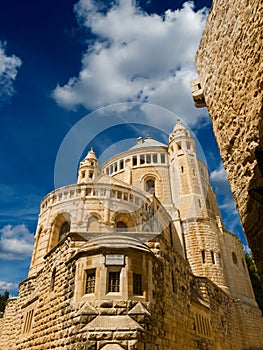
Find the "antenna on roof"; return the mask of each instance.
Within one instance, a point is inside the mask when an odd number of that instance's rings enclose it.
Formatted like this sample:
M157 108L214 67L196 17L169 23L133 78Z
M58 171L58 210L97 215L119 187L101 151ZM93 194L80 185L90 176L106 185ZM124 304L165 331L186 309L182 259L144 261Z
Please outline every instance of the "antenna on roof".
M147 139L151 138L148 128L146 131L146 138L149 138Z

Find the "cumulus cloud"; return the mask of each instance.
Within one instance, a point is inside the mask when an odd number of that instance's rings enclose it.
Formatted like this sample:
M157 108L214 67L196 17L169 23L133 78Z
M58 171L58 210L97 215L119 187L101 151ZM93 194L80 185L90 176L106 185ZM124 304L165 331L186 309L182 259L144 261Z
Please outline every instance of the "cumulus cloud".
M162 16L155 14L149 15L137 7L133 1L121 0L108 8L102 8L102 3L89 0L80 0L75 7L76 14L80 21L90 32L95 39L87 41L89 45L82 58L82 67L78 76L70 78L67 84L62 86L58 85L53 92L53 96L59 105L72 110L81 105L88 109L93 109L114 103L126 101L143 102L148 102L165 107L180 115L184 116L190 124L194 125L205 112L194 108L189 83L197 76L194 65L194 58L206 20L206 9L195 11L193 2L186 2L182 9L173 11L169 10Z
M21 66L22 62L16 55L9 56L6 54L5 45L5 44L0 41L0 100L2 100L8 98L14 94L14 90L13 83L16 78L18 69Z
M4 281L0 280L0 292L6 291L13 290L17 289L18 285L16 283Z
M215 188L216 192L220 193L221 194L231 193L228 182L226 173L222 162L220 162L219 166L213 171L211 172L210 179L212 183Z
M10 225L5 225L0 231L0 258L8 260L21 260L30 257L32 253L34 241L34 236L24 224L14 226Z

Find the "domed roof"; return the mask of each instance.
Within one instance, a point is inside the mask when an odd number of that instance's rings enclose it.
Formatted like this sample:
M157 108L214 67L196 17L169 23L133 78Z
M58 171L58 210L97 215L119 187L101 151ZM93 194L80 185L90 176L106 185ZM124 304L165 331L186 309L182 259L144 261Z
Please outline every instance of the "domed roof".
M141 137L140 136L137 140L137 144L129 149L129 150L133 150L143 148L161 147L163 148L163 147L167 148L167 145L164 144L154 139L149 136L148 136L144 139Z

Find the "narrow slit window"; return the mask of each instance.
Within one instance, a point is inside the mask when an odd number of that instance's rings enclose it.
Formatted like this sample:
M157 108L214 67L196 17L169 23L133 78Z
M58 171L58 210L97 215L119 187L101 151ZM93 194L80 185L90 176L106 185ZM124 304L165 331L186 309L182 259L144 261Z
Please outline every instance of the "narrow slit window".
M157 154L156 153L152 155L152 159L153 163L157 163Z
M120 162L119 168L120 166L120 170L124 169L124 162L122 159Z
M53 291L54 291L55 284L56 274L56 268L54 268L52 272L51 279L50 290Z
M202 262L205 263L206 261L206 257L205 250L202 250L201 252L202 258Z
M211 256L212 264L215 264L215 256L213 251L210 251Z
M177 293L177 284L176 279L174 273L172 273L172 285L173 293Z
M149 164L151 163L151 154L146 154L146 163Z
M137 166L137 156L133 156L132 161L133 166Z

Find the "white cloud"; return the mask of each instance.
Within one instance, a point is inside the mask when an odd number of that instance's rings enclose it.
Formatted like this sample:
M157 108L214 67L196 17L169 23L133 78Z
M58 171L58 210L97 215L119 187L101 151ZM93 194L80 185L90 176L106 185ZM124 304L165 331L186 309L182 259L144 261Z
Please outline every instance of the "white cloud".
M3 44L0 40L0 99L4 99L9 97L13 95L14 91L13 83L16 78L18 68L21 66L22 62L18 57L14 55L10 56L7 55L5 51L5 44Z
M222 161L219 166L213 171L211 172L210 179L212 183L215 188L216 192L222 194L226 195L226 193L231 193L228 182L226 173Z
M182 116L191 124L196 124L198 118L204 117L204 111L195 108L193 103L189 83L197 76L194 65L194 58L206 20L206 10L194 11L193 2L186 2L182 9L174 11L168 10L163 17L156 14L150 15L137 8L132 1L123 0L107 9L101 9L98 1L80 0L75 7L76 14L85 27L89 28L96 39L91 43L82 58L82 68L78 76L70 78L67 84L63 86L58 85L53 92L53 96L58 104L69 109L75 109L79 104L89 109L93 109L114 103L126 101L140 102L145 101L165 107Z
M10 225L5 225L0 231L0 258L8 260L21 260L30 257L32 253L34 241L34 236L24 224L14 226Z
M4 281L0 280L0 292L12 290L14 290L18 288L18 285L16 283Z

